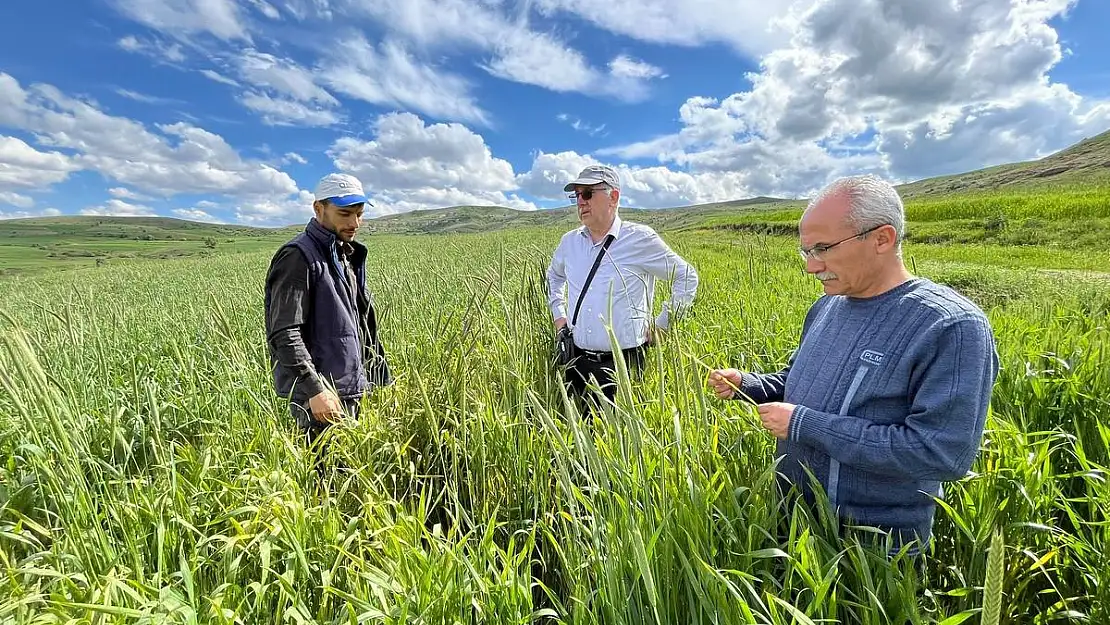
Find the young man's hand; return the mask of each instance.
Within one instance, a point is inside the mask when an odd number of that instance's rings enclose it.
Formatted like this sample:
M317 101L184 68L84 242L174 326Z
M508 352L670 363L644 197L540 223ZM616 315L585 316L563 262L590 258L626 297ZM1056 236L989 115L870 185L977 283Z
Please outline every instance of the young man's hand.
M334 423L341 419L344 415L341 403L337 397L329 391L325 390L309 399L309 407L315 420L321 423Z

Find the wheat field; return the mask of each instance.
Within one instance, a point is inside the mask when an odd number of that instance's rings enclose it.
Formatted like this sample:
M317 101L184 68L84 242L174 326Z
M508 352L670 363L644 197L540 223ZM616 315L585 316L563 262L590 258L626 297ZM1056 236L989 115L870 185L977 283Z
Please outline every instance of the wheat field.
M362 418L329 432L323 481L269 380L262 324L262 281L270 253L223 254L177 261L150 261L0 280L0 623L784 623L1110 623L1110 484L1110 378L1106 324L1110 287L1105 281L978 267L973 249L961 263L920 246L909 251L917 273L956 285L989 311L1003 363L980 456L968 477L947 485L937 514L935 547L921 571L872 547L838 538L829 515L779 496L774 487L774 444L748 406L713 399L704 382L712 367L771 370L786 361L819 285L805 274L790 239L732 233L663 235L700 270L701 285L695 311L650 352L644 380L623 386L615 408L587 423L564 399L548 359L552 337L542 272L561 230L533 230L474 235L369 238L369 279L397 383L366 399Z

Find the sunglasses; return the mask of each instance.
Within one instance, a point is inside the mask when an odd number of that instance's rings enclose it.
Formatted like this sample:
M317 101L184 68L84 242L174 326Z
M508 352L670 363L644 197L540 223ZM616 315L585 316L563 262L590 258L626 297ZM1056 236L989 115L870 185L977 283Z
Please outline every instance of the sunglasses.
M603 193L608 192L608 188L588 188L584 190L576 190L575 192L568 194L568 198L577 200L578 196L587 201L591 200L595 193Z

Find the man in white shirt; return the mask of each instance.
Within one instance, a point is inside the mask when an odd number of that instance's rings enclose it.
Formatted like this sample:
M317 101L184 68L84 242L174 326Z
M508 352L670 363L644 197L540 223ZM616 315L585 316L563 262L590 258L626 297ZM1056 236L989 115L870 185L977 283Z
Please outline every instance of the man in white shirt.
M611 167L595 165L586 168L564 188L576 202L579 219L583 225L565 234L554 252L547 270L549 306L557 332L567 327L573 332L576 357L567 368L567 380L572 394L585 399L590 377L594 377L608 399L612 402L616 389L613 374L615 367L609 333L610 327L632 373L641 371L644 360L644 351L659 331L668 329L673 321L692 306L698 285L698 274L692 266L677 254L648 226L623 220L619 217L620 179ZM656 279L672 281L671 298L663 304L661 313L654 320L652 314ZM611 241L603 253L601 262L583 298L583 287L596 259L610 236ZM576 322L574 310L581 303Z

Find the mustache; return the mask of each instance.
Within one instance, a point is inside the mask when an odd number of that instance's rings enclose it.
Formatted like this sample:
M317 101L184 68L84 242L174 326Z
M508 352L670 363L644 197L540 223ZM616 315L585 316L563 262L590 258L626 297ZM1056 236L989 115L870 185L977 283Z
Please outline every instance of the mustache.
M819 280L823 281L837 278L836 274L832 272L821 272L814 275Z

